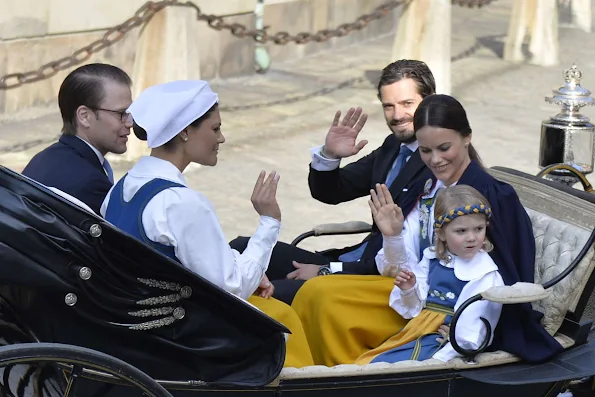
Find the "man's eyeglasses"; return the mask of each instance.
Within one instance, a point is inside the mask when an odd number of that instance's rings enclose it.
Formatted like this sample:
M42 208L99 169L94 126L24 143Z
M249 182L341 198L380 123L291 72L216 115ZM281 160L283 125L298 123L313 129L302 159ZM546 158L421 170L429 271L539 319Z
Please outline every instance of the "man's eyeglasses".
M100 110L118 114L122 123L124 123L129 120L130 116L131 118L131 114L126 112L128 111L127 110L121 111L107 109L94 107L84 105L91 109L96 110Z

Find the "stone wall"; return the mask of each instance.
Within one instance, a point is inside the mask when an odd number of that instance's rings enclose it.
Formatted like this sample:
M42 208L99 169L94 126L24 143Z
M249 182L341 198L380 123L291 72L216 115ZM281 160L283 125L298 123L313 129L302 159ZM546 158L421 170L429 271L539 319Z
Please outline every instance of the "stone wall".
M0 0L0 60L0 76L11 73L35 70L43 64L71 54L78 49L102 37L106 29L121 23L132 16L146 0ZM186 48L182 61L200 70L189 73L189 78L213 79L254 74L254 56L255 42L250 39L237 39L227 31L216 31L203 22L194 22L193 9L177 10L167 18L158 13L144 29L137 28L126 35L122 40L93 56L87 62L107 62L120 67L129 72L133 80L139 79L143 86L148 80L155 84L172 75L152 71L154 63L172 63L181 62L170 48ZM293 34L335 27L343 23L353 21L360 15L371 11L387 0L265 0L264 22L270 32L287 31ZM275 45L266 45L273 63L296 59L335 47L343 46L391 32L395 24L397 12L371 23L366 29L322 43ZM0 116L14 113L27 108L46 105L55 101L60 84L71 69L59 73L52 78L8 90L0 90ZM257 0L193 0L205 13L228 16L225 21L244 24L253 28L255 21L254 9ZM167 26L176 26L179 18L186 27L184 31L190 37L182 47L174 35L159 33ZM149 37L140 40L146 32L151 32ZM152 73L152 79L140 78ZM184 78L184 72L178 73L177 78ZM135 92L146 88L137 86Z

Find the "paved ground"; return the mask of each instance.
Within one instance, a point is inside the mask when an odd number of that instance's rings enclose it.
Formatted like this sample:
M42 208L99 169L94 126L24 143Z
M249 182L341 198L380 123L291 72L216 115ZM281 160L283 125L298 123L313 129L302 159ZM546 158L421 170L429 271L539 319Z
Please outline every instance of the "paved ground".
M316 224L349 220L370 220L365 198L333 207L316 202L310 197L307 186L309 148L323 143L325 134L336 109L346 110L351 106L362 106L370 115L361 137L370 140L362 155L377 147L388 133L373 85L367 80L349 87L307 100L252 110L226 111L222 113L224 134L228 140L220 151L219 164L213 168L195 167L185 173L190 185L206 194L214 203L227 237L251 234L257 223L257 215L252 208L249 199L253 184L260 170L277 170L281 175L279 198L283 213L282 239L287 241ZM501 60L502 42L507 31L512 0L501 0L482 10L454 8L452 52L456 55L479 41L483 46L471 56L452 64L453 93L466 107L474 132L473 141L487 166L502 165L532 173L536 173L541 121L558 112L556 107L545 103L544 97L563 83L562 71L576 61L584 75L583 86L595 90L595 35L563 26L559 32L562 64L546 68L523 64L512 64ZM226 107L267 102L306 94L324 87L330 87L354 77L365 76L372 80L390 60L392 41L391 36L292 62L274 65L267 74L212 82L214 88L220 95L222 107ZM0 163L20 171L32 155L45 146L39 142L57 135L60 125L59 114L52 108L31 110L11 117L0 123ZM357 236L312 239L302 245L308 248L322 248L357 241ZM116 174L120 177L131 165L127 163L117 163ZM583 112L595 119L595 110L587 109Z

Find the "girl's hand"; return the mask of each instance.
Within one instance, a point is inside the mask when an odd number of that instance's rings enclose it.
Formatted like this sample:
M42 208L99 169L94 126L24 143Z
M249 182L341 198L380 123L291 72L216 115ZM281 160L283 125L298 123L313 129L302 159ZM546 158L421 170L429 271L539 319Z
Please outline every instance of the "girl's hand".
M388 188L385 184L376 184L376 191L370 189L371 197L369 204L374 220L381 233L386 236L399 236L401 233L403 228L404 218L401 208L393 202L392 196Z
M414 273L406 269L402 269L395 278L394 285L398 287L404 291L409 290L415 286L416 282L416 277Z

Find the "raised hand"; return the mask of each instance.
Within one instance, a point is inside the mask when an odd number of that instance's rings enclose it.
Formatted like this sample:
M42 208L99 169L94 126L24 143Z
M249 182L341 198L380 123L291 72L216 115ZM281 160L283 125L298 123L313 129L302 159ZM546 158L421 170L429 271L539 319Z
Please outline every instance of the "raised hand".
M397 275L394 281L394 285L404 291L409 290L415 286L416 282L416 277L414 273L410 271L405 269L401 269Z
M388 188L385 184L376 184L376 190L370 190L371 198L369 201L369 205L371 209L374 220L381 233L386 236L397 236L401 234L403 228L404 218L401 208L393 202L392 196Z
M268 216L281 221L281 213L280 208L277 202L276 195L277 188L280 175L273 170L265 180L266 171L261 171L256 182L251 198L251 201L257 213L262 216Z
M338 159L348 157L357 154L369 141L363 140L356 144L356 140L367 119L367 114L363 113L361 108L350 108L347 112L342 121L340 122L341 111L337 111L334 118L325 140L325 144L323 149L324 153L327 157Z

